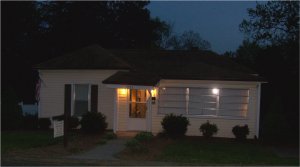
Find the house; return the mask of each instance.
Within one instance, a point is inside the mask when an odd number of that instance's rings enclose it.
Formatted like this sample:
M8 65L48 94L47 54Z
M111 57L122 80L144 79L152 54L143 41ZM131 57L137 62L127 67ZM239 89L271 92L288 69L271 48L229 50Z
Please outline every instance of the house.
M88 111L97 111L106 115L109 129L113 129L114 132L139 131L150 131L155 134L162 131L161 122L163 117L168 113L181 114L187 117L191 124L188 128L187 135L200 136L199 127L208 120L218 126L219 130L216 136L221 137L234 137L231 130L233 126L247 124L250 130L249 139L259 135L260 96L261 84L266 81L254 72L236 63L225 57L220 56L210 51L173 51L128 49L118 50L106 50L96 44L39 64L35 67L38 71L41 81L39 108L38 118L51 118L56 115L61 115L65 110L69 110L73 116L79 116Z

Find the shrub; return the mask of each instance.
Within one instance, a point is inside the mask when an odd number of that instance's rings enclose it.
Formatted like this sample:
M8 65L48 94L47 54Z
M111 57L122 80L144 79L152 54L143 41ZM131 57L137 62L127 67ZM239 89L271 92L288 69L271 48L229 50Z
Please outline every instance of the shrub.
M213 136L213 135L217 133L218 129L216 124L210 124L208 120L207 122L201 125L199 130L201 131L204 137L209 138Z
M126 147L130 149L131 152L138 153L147 152L148 150L148 148L141 144L137 139L134 138L132 139L127 142L126 143Z
M69 123L69 127L70 129L74 129L78 127L80 123L79 119L77 118L79 117L73 116L71 117L70 118Z
M74 116L70 117L68 124L69 123L68 127L69 125L69 129L75 129L80 123L79 119L77 118L79 117ZM60 115L52 117L53 120L61 121L64 120L64 115Z
M241 126L237 125L233 127L232 130L232 131L235 136L237 140L245 140L247 135L249 134L249 130L248 125Z
M154 136L153 135L151 132L141 132L137 134L134 138L139 141L141 142L146 141L147 142L153 139Z
M81 128L84 132L89 133L103 133L107 127L106 116L99 112L88 112L82 116L81 123Z
M190 125L189 122L189 120L185 117L181 115L177 116L172 114L169 114L165 116L162 121L161 124L164 130L164 134L165 132L167 136L174 138L180 137L184 136L187 130L187 126Z
M109 132L105 134L104 138L108 140L115 139L117 138L117 135L116 134L112 132Z
M29 130L33 130L38 129L38 116L37 114L31 115L33 114L25 114L23 117L23 129Z
M38 123L40 129L44 130L48 130L50 128L51 122L49 118L39 118Z

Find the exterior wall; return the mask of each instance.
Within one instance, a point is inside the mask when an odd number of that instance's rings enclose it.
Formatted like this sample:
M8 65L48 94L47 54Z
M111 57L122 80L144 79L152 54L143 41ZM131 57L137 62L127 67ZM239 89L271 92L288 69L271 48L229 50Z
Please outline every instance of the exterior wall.
M247 124L249 128L250 132L247 138L253 138L257 133L256 129L257 129L257 103L258 103L257 99L257 95L258 91L257 87L259 83L255 82L219 81L201 81L189 80L191 81L185 80L161 80L158 86L161 87L194 87L215 88L213 87L220 88L245 88L249 89L249 103L247 117L245 118L231 118L207 116L187 116L190 122L190 126L188 128L187 135L194 136L202 136L201 132L199 131L200 125L204 123L208 120L212 123L214 123L218 126L219 130L216 137L235 137L232 133L232 128L236 125L242 125ZM161 122L164 115L158 113L158 101L152 107L152 132L156 134L162 131ZM159 100L159 97L156 99Z
M39 74L42 81L41 85L40 92L39 113L38 114L39 118L50 118L56 115L60 115L64 113L64 84L98 84L98 112L102 112L107 118L108 125L108 129L113 129L113 122L114 100L114 89L106 87L102 82L105 79L117 72L117 70L39 70Z
M117 89L117 99L118 101L116 105L117 105L117 131L126 131L128 126L128 114L129 106L128 99L129 89L121 88L122 89Z

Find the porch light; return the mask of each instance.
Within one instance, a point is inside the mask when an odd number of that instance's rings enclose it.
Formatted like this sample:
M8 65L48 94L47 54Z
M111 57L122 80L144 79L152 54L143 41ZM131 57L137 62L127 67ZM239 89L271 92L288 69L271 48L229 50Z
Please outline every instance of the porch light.
M155 88L151 90L151 94L152 104L155 104L157 93L156 89Z
M219 93L219 89L215 88L213 88L212 91L213 94L218 95Z
M125 88L121 88L120 87L119 92L121 95L126 95L127 93L127 89Z

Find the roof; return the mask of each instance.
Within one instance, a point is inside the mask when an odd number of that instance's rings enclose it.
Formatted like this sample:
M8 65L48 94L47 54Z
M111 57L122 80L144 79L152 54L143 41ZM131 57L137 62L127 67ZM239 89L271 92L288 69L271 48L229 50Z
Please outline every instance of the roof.
M63 56L52 59L34 66L34 68L41 69L131 69L130 65L121 59L115 56L105 49L97 45L93 45L75 51L67 54Z
M221 56L211 51L200 51L164 50L146 50L134 49L112 50L106 50L97 45L92 45L61 57L37 65L36 68L41 69L128 69L130 72L119 72L104 80L103 83L108 84L148 85L156 85L160 79L172 79L195 80L216 80L239 81L265 81L264 78L254 75L252 75L257 73L237 63L226 57Z

